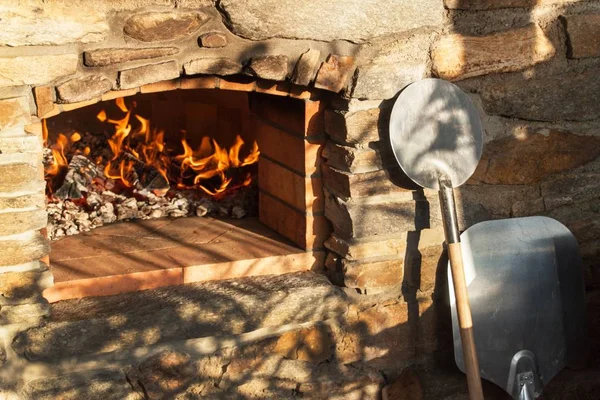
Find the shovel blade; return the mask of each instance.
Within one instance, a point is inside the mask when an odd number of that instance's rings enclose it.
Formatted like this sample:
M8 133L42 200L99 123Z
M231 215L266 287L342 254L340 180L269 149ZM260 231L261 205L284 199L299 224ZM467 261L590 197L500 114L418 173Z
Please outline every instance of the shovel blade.
M576 239L566 227L551 218L533 217L488 221L477 224L466 230L461 237L466 279L473 319L475 342L479 360L481 377L494 383L503 388L517 400L521 391L517 386L513 358L521 351L531 352L535 361L535 397L539 395L543 387L566 365L579 365L585 356L586 347L585 326L585 296L580 253ZM451 273L448 274L456 365L464 372L464 366Z

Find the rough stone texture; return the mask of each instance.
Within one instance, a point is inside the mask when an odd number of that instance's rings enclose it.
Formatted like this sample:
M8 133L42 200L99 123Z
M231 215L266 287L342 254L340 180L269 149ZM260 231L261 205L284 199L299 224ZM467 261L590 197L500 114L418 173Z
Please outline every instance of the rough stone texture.
M14 343L15 350L31 359L50 359L63 357L120 350L174 340L215 336L235 335L265 327L322 320L335 316L345 311L345 297L340 289L331 285L324 276L311 273L301 273L276 276L268 276L202 283L130 293L108 297L59 302L52 306L52 319L44 326L21 334ZM79 335L84 328L88 335Z
M40 136L30 135L24 136L18 136L0 137L0 154L31 153L35 153L39 154L42 150L42 140Z
M514 185L463 185L455 191L458 213L459 227L463 230L479 222L494 219L510 217L514 205L527 201L536 201L540 196L540 192L539 188L534 186Z
M69 54L49 55L43 55L12 57L0 57L0 86L32 85L43 84L50 82L57 78L72 75L76 72L79 59L78 54Z
M40 298L43 290L52 285L52 274L48 271L29 271L27 272L7 272L0 275L0 304L22 304L32 299Z
M398 168L387 170L381 170L370 172L353 174L338 170L325 164L321 166L321 171L323 178L324 186L343 199L364 197L369 196L393 194L398 198L402 196L403 200L410 200L414 197L411 189L417 189L417 186Z
M263 79L279 81L285 80L288 74L288 57L284 55L278 55L274 56L267 56L253 57L250 61L248 68L251 74Z
M600 177L600 159L597 159L592 162L564 173L558 175L541 184L541 192L547 209L551 209L570 204L577 203L596 198L600 195L600 185L598 185Z
M568 39L568 56L571 58L577 58L596 57L600 56L600 13L593 15L573 15L565 17L565 22Z
M521 8L532 7L538 5L549 5L570 3L574 3L589 0L444 0L445 7L449 9L468 10L488 10L508 8Z
M513 185L532 184L538 182L554 174L566 171L587 163L600 156L600 138L591 136L578 136L566 132L550 131L546 130L541 132L534 131L525 136L517 138L506 138L486 144L480 163L470 182L479 182L489 184Z
M43 118L47 114L51 112L55 107L54 101L55 97L54 88L51 86L38 86L33 89L34 92L34 96L37 108L37 114L38 118Z
M84 52L84 65L91 67L97 67L104 66L132 61L150 59L169 56L177 54L180 50L175 47L155 47L151 48L110 48L93 50Z
M308 0L301 2L286 0L224 0L219 3L229 17L232 31L241 36L254 40L262 40L275 37L328 41L342 39L354 42L361 42L379 36L413 29L424 26L437 26L443 23L443 6L441 1L424 0L417 3L407 0L394 1L383 8L377 0L344 0L327 3L317 0Z
M9 306L3 305L0 314L0 322L3 326L20 324L21 325L25 325L29 327L33 325L37 325L43 317L46 317L50 315L50 308L48 304L44 299L40 303L17 305Z
M8 212L4 212L0 213L0 236L6 235L10 235L36 229L40 229L46 226L47 222L47 214L44 208L39 208L35 210Z
M172 351L166 351L150 357L142 362L138 367L139 371L137 379L147 395L151 399L160 399L173 396L190 384L196 372L191 359L189 355Z
M127 89L144 85L145 84L152 83L165 80L174 79L179 77L179 68L174 60L163 63L149 65L131 69L125 70L119 72L119 85L121 89Z
M35 166L28 163L21 163L15 164L0 165L0 174L3 178L0 182L0 192L8 192L24 190L31 190L37 188L42 181L43 183L43 170L41 162L39 166Z
M199 40L199 44L203 47L210 48L221 48L227 46L228 42L226 35L220 32L209 32L200 36Z
M280 354L288 359L299 360L315 363L320 363L331 358L333 351L334 344L328 330L323 326L313 326L313 327L287 332L280 336L273 351Z
M425 78L429 73L429 49L434 37L432 33L425 33L406 36L393 35L376 40L364 46L361 50L355 85L352 92L352 97L362 99L388 99L394 97L399 91L412 82Z
M330 136L343 143L356 144L363 144L380 140L380 128L383 128L389 118L389 113L383 113L388 114L387 119L382 115L382 111L377 107L372 109L364 110L353 112L336 111L328 109L324 112L325 126L325 130Z
M368 288L374 288L390 286L395 286L401 284L403 279L403 259L390 260L369 262L352 262L346 260L342 261L342 265L344 273L344 283L346 287L363 289Z
M600 104L597 100L597 95L600 91L600 80L596 79L598 72L594 69L590 69L584 72L571 71L560 74L548 75L535 75L531 80L519 74L507 74L498 76L488 82L482 82L479 90L486 113L530 120L545 121L558 121L562 120L581 121L596 119L600 113ZM464 86L469 87L476 82L470 82Z
M189 35L198 30L202 25L208 21L209 17L205 13L194 11L186 11L184 12L151 12L134 15L125 21L124 31L127 35L135 39L145 42L149 42L175 40Z
M0 197L0 211L3 211L7 209L35 208L39 208L43 209L45 206L46 197L45 193L42 192L38 193L30 194L14 196Z
M0 266L6 266L23 264L31 261L38 260L47 254L48 254L50 247L48 241L38 232L30 232L30 233L0 238L0 246L3 250L0 254Z
M291 79L293 83L303 86L308 86L312 82L315 77L320 60L321 51L314 49L309 49L301 55L296 65Z
M363 260L368 259L371 261L375 260L392 259L396 260L401 258L406 255L409 242L412 247L414 241L418 241L418 249L424 249L435 246L440 246L445 240L442 227L437 227L434 229L425 229L417 232L411 231L400 233L395 235L377 236L352 240L346 240L333 233L324 245L349 261Z
M141 400L144 398L140 393L135 392L127 380L125 374L121 371L108 371L93 371L81 372L55 377L47 377L34 380L27 383L23 389L23 393L26 399L47 400L54 400L58 399L65 400L106 400L110 399L137 400Z
M433 70L439 77L449 80L464 79L470 77L494 73L518 71L552 58L555 54L555 48L539 26L535 24L531 24L526 27L505 31L483 36L466 36L459 34L453 34L442 37L434 46L432 52Z
M343 56L332 54L330 54L325 62L321 66L318 72L314 85L317 88L323 89L337 93L339 92L347 86L348 82L354 71L355 63L354 65L355 59L351 56Z
M403 199L397 200L393 198L372 198L367 201L361 201L361 199L352 199L346 202L326 193L325 198L325 215L332 223L335 233L342 238L347 239L379 235L391 235L413 230L420 230L440 224L439 206L436 199L429 200L424 198L416 201Z
M9 46L50 45L58 45L70 43L92 43L104 40L108 36L109 26L106 14L95 10L92 4L84 4L84 8L58 3L38 2L29 6L20 2L5 2L0 7L0 12L3 16L3 27L0 33L0 45Z
M241 73L243 68L242 64L238 61L227 58L202 58L192 60L184 64L184 70L186 75L202 74L231 75Z
M79 102L98 97L112 89L113 84L108 78L103 75L87 75L70 80L56 87L59 99L64 102L69 103Z
M323 151L322 155L327 161L328 165L342 171L357 173L371 172L381 170L386 166L393 166L394 162L392 151L388 147L380 142L371 143L369 148L357 148L339 145L328 141Z
M28 124L31 120L29 109L29 104L27 98L22 97L12 99L0 100L0 130L15 126Z

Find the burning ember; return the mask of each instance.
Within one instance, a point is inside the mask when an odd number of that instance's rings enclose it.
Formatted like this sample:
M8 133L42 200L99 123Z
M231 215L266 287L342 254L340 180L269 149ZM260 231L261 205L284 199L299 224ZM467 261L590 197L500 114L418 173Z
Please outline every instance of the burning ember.
M246 210L227 201L231 195L242 198L247 203L246 195L240 197L239 192L251 188L260 152L255 141L248 147L239 135L229 149L220 145L215 138L203 137L198 146L192 146L183 133L178 136L169 134L170 141L165 140L165 131L153 127L150 120L135 114L135 101L128 107L121 97L115 102L122 115L118 118L110 118L103 109L97 116L98 120L112 127L113 132L98 145L98 134L74 132L69 134L59 133L50 140L45 119L42 124L46 149L44 162L47 185L49 221L48 233L51 239L83 231L117 220L139 218L155 218L165 216L186 216L190 214L205 215L211 213L240 217L246 214ZM65 219L67 210L71 217Z

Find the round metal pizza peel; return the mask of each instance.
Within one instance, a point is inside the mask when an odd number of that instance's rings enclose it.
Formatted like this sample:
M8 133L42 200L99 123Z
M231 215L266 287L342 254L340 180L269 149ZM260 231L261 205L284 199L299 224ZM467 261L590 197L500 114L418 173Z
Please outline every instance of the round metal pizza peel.
M482 128L477 111L467 95L454 85L446 81L435 79L426 79L409 85L399 96L394 105L390 120L390 139L393 152L400 166L407 176L421 186L439 191L445 235L451 269L462 348L465 371L471 400L483 400L479 366L474 339L472 319L464 273L460 241L453 190L467 181L477 167L482 151Z

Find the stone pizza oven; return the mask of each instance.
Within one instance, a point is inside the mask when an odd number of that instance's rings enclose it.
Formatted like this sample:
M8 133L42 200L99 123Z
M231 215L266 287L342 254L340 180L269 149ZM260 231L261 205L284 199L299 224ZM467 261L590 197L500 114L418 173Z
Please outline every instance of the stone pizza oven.
M387 124L395 96L410 82L429 77L448 79L469 93L481 114L485 130L484 154L475 175L458 191L460 230L484 220L544 214L563 222L578 238L586 270L590 337L598 337L600 234L600 78L600 1L590 0L434 0L385 2L381 0L100 0L0 1L0 390L5 398L55 399L220 398L310 398L377 399L384 384L403 379L409 393L429 399L464 398L466 382L453 366L443 241L437 194L414 186L401 172L390 153ZM74 119L104 102L137 101L145 96L179 101L189 117L215 110L214 126L221 126L239 114L258 143L258 231L252 231L251 257L207 262L190 270L161 261L159 269L123 278L96 277L77 289L52 265L62 241L50 242L47 237L48 205L43 164L45 125L59 116ZM599 388L599 343L593 340L590 361L580 373L565 373L547 388L548 398L592 398ZM259 241L266 229L276 233L272 242ZM484 388L490 396L502 396L491 385ZM78 269L85 260L63 264Z

